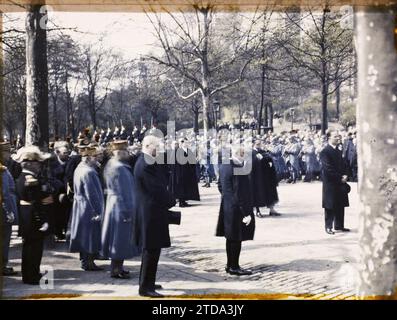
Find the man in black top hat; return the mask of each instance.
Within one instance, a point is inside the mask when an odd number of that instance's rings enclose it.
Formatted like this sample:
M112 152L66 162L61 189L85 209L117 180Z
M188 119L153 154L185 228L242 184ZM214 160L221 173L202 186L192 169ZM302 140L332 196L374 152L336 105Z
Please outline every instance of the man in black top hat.
M332 131L328 133L328 145L320 152L320 158L322 165L322 176L323 186L322 205L325 210L325 229L328 234L333 234L336 232L347 232L351 230L344 227L344 208L349 206L348 192L350 191L350 186L346 183L348 178L345 165L342 156L342 152L339 147L341 144L341 137L337 131ZM334 232L332 229L334 226Z

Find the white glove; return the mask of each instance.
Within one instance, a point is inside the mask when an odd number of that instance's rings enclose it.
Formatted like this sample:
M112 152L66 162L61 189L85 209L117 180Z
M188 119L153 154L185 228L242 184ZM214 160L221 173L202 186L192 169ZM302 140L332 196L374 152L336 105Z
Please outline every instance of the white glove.
M49 225L46 221L41 227L39 230L39 231L44 232L48 230L49 226Z
M257 159L262 160L263 158L263 156L259 153L256 155Z
M15 216L13 212L7 212L6 217L6 221L8 224L12 224L15 220Z
M269 164L270 168L271 168L273 164L271 163L273 162L269 162Z
M91 220L95 222L97 222L101 220L101 216L99 215L95 215L94 218L93 216Z
M67 186L67 190L66 194L69 195L73 193L71 188L68 182Z
M251 222L251 216L249 215L247 216L245 216L242 221L247 227Z
M61 204L62 203L64 199L66 196L67 195L63 193L59 195L58 200Z

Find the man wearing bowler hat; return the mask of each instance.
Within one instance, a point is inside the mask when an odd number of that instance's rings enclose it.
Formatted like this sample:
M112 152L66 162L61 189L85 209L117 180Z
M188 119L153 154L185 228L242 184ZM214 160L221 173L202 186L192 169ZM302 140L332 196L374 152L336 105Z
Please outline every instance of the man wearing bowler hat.
M320 156L322 167L322 180L323 182L322 205L325 211L325 229L327 233L332 235L336 232L346 232L350 231L349 229L344 227L344 208L349 206L348 192L350 191L350 187L347 183L347 171L342 156L342 152L339 147L341 143L341 135L336 131L330 131L328 134L328 145L321 151Z

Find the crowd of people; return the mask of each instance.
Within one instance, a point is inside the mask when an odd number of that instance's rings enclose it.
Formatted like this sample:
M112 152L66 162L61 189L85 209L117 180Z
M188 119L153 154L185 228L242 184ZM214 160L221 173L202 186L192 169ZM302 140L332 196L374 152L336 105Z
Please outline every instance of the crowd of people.
M142 259L138 293L144 296L161 297L157 290L162 287L155 283L158 262L162 248L170 247L169 224L180 222L180 212L170 210L178 202L180 209L189 206L188 200L200 201L198 184L203 181L203 187L211 187L211 183L216 182L222 196L216 235L226 237L227 272L234 275L247 275L252 271L240 268L239 261L242 241L253 239L255 228L255 217L264 218L261 208L268 207L270 216L278 216L275 206L279 200L277 190L278 183L283 180L294 183L303 177L303 182L319 179L322 168L320 154L327 144L327 139L316 132L306 131L294 131L276 134L270 132L260 135L251 130L244 131L227 129L221 134L197 134L190 130L165 136L154 126L149 129L136 127L129 135L124 128L91 133L87 128L81 132L75 144L69 139L53 141L50 146L50 152L44 152L35 146L15 146L7 141L1 142L1 167L3 192L2 207L4 213L3 234L3 275L15 275L15 271L7 265L12 225L17 223L19 235L23 238L22 255L22 281L28 284L39 284L41 277L40 266L45 238L52 237L58 241L68 241L70 251L80 253L81 269L88 271L102 271L94 260L101 259L111 260L111 277L119 279L130 278L129 271L124 268L124 260L140 255ZM349 168L349 180L357 180L356 139L354 130L341 131L341 140L337 147L343 155L344 168Z

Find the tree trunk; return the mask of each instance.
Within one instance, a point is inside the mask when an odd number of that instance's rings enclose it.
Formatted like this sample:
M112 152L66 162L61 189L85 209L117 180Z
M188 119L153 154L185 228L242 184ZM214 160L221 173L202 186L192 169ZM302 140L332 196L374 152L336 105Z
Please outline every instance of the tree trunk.
M327 107L328 101L328 85L326 79L325 80L323 77L321 86L322 88L322 124L321 131L323 135L324 135L328 128L328 105Z
M55 137L59 136L59 129L57 111L57 103L58 89L54 89L56 90L55 94L52 95L53 107L53 117L54 131L54 135Z
M195 133L198 134L199 132L199 111L196 107L196 110L195 108L193 112L194 114L194 119L193 128Z
M273 131L273 107L272 102L270 99L268 105L269 112L269 116L268 127L272 128Z
M265 67L266 66L262 65L261 76L261 99L259 111L258 122L258 134L261 134L262 121L262 117L264 105L264 100L265 82Z
M209 127L209 120L210 94L208 86L209 86L209 77L208 54L209 31L210 23L208 17L209 9L203 9L201 11L204 17L204 24L203 45L202 54L203 60L201 61L202 77L202 84L203 88L202 92L203 104L203 123L204 137L206 138Z
M340 84L338 83L336 83L337 87L335 92L336 102L336 118L338 122L340 118Z
M358 292L361 297L391 295L396 289L397 266L396 262L397 252L397 140L396 136L397 120L397 101L396 97L397 77L397 56L395 44L395 22L397 18L396 7L388 8L381 12L380 9L368 8L357 14L358 72L358 153L360 210L359 233L360 263Z
M41 5L30 5L27 13L26 22L26 94L27 98L26 115L26 134L25 141L26 145L36 145L46 150L48 149L49 137L48 102L48 77L47 54L47 37L46 28L41 28L40 25L45 19L45 13L40 13Z
M3 106L4 100L4 89L3 66L3 16L0 10L0 139L2 142L3 136L2 138L3 132L3 118L4 104ZM0 238L0 266L2 269L4 263L3 258L3 235ZM3 295L3 276L4 275L0 274L0 300ZM2 179L0 179L0 203L4 202L3 201L3 197L2 190L3 190L2 183ZM0 230L3 230L4 219L0 219ZM3 162L3 159L0 159L0 162Z

